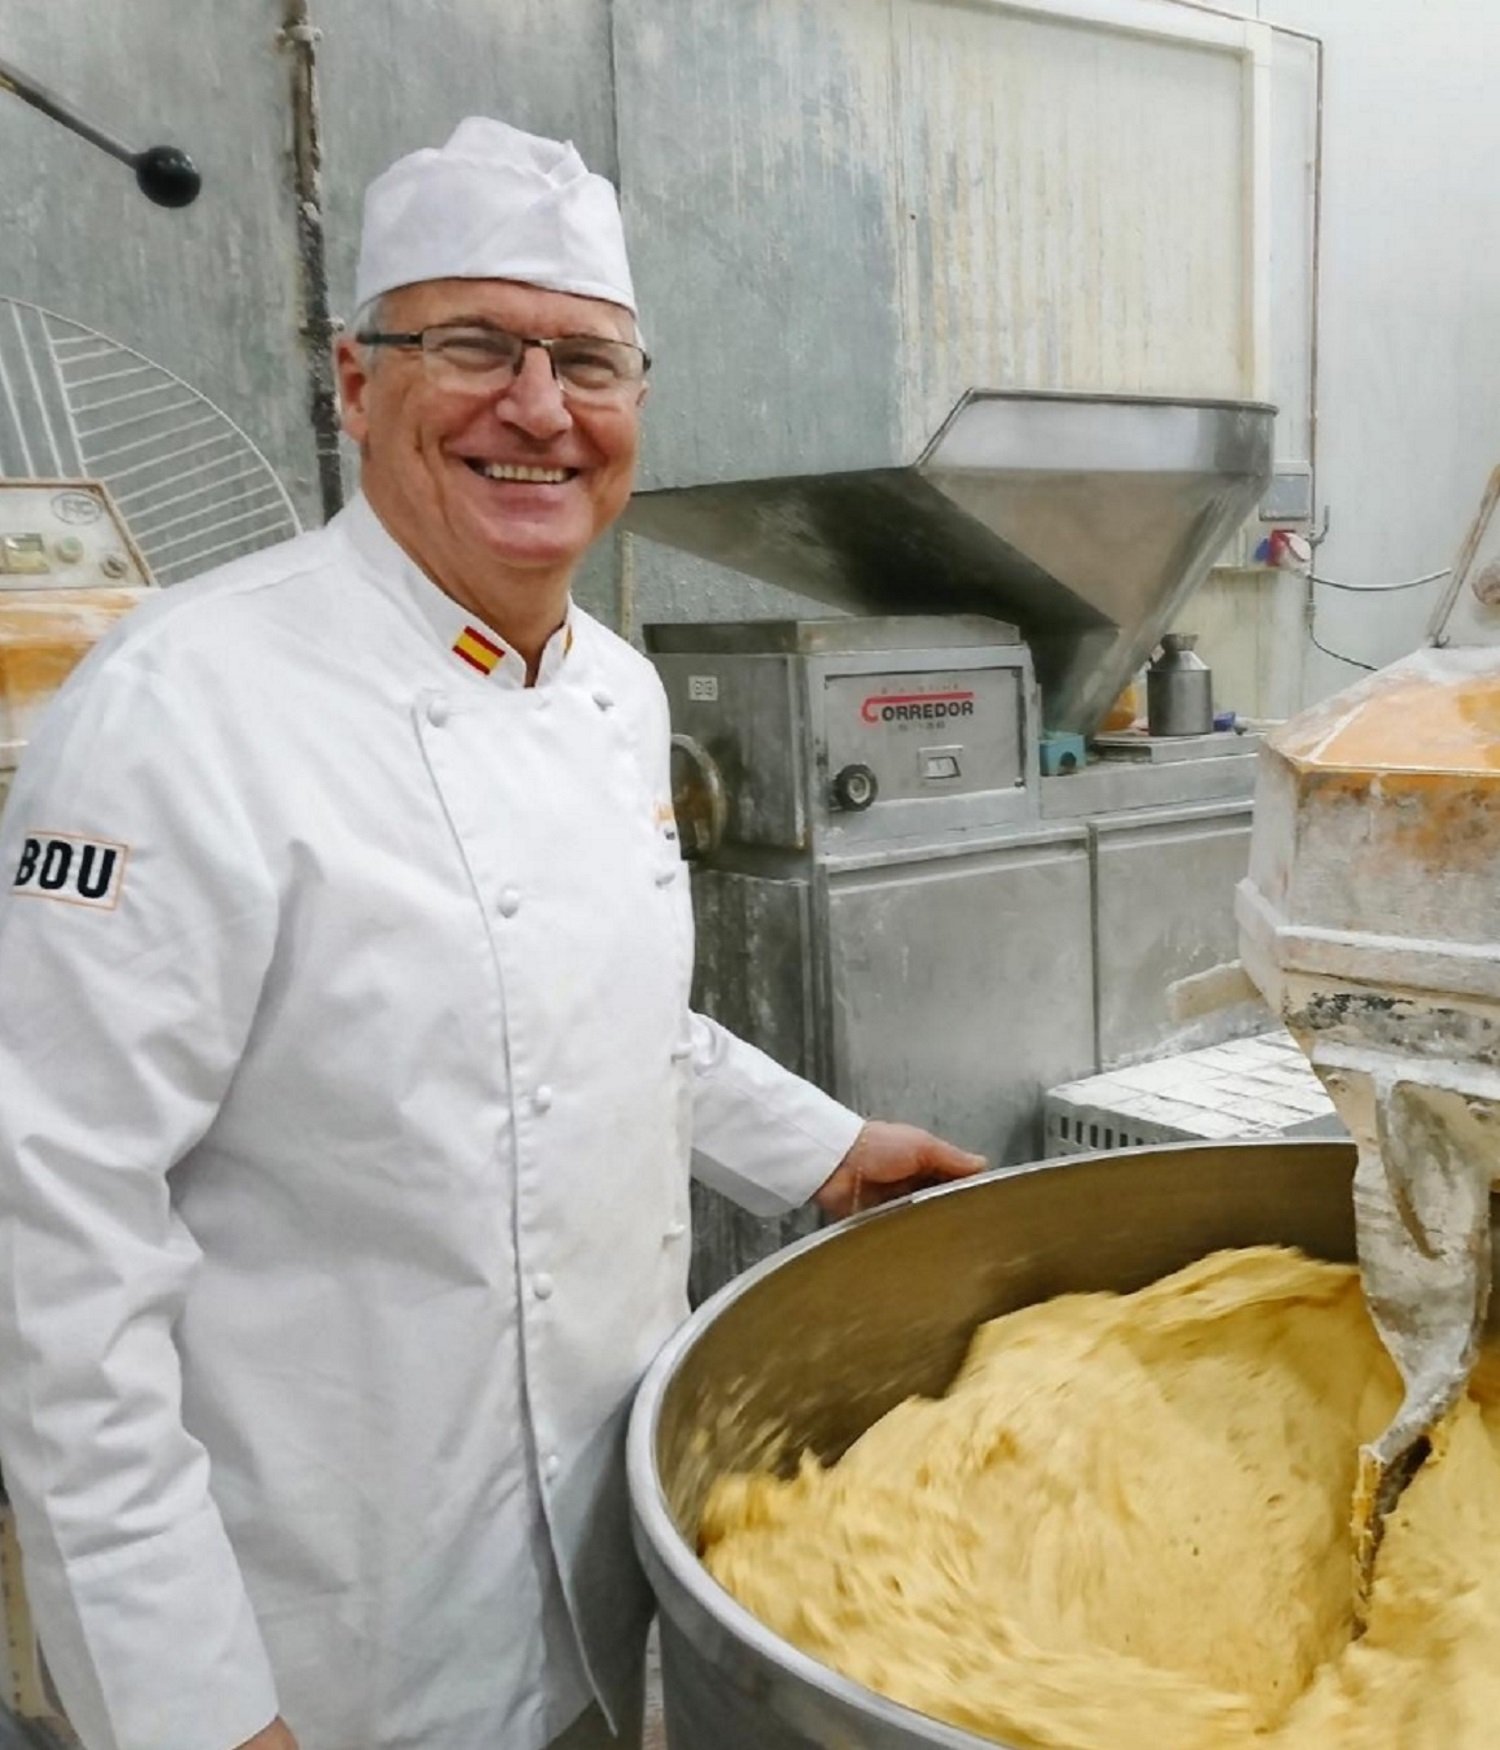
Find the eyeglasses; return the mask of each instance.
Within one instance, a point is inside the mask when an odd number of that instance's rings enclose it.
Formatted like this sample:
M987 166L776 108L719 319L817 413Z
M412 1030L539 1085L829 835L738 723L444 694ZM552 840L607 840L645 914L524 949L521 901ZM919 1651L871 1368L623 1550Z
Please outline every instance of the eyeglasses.
M624 401L641 385L652 361L642 348L630 342L585 335L539 338L524 336L496 327L469 323L435 325L413 332L364 332L354 336L360 344L419 350L432 380L446 385L497 392L510 386L523 368L527 349L538 348L547 355L554 378L570 401L599 404Z

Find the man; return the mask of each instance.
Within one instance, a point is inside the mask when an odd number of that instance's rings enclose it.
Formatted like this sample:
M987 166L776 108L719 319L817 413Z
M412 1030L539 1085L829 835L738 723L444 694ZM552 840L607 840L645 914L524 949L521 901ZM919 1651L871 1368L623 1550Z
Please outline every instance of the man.
M670 808L665 697L646 662L569 601L573 570L629 496L646 372L614 194L566 147L472 119L442 148L402 159L369 190L358 280L361 330L338 344L346 428L360 448L364 495L323 530L224 569L139 610L68 685L28 754L0 833L13 885L0 917L0 1438L44 1651L87 1750L516 1750L607 1741L635 1730L646 1599L628 1547L620 1441L632 1385L685 1307L689 1167L767 1213L816 1195L826 1210L983 1164L912 1129L862 1121L687 1008L693 926Z

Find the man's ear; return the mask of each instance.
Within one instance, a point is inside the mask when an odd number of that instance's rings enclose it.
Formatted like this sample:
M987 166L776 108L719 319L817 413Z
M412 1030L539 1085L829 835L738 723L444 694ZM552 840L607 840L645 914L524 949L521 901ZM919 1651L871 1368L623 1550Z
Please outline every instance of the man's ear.
M372 349L363 346L350 335L345 334L338 337L334 343L334 367L339 390L341 424L346 435L358 446L363 445L368 429L366 402L372 362Z

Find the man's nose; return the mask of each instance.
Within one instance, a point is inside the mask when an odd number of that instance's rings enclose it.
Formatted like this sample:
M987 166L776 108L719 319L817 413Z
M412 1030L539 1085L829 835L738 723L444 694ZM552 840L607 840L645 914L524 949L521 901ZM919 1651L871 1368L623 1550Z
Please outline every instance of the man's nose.
M536 439L549 439L560 435L570 427L572 420L562 389L553 372L551 358L544 348L532 346L526 349L513 381L497 399L494 408L501 419Z

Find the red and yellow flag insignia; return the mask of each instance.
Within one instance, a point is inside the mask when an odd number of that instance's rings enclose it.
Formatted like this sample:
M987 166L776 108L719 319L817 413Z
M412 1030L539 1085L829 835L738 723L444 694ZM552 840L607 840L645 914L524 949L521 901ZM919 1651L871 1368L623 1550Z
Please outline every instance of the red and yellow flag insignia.
M473 627L466 625L452 646L453 653L484 675L489 675L505 655L504 649Z

